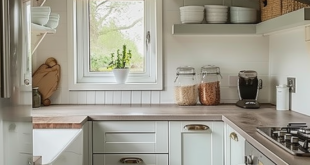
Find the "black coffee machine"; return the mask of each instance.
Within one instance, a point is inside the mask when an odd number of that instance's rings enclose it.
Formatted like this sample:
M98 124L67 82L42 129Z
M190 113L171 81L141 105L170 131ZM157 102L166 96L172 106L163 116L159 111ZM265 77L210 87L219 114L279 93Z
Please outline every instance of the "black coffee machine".
M240 71L238 75L238 84L237 82L238 87L239 101L235 104L239 107L240 107L248 109L256 109L260 107L259 103L257 100L259 89L262 89L262 80L257 78L257 72L252 70L242 70L244 71Z

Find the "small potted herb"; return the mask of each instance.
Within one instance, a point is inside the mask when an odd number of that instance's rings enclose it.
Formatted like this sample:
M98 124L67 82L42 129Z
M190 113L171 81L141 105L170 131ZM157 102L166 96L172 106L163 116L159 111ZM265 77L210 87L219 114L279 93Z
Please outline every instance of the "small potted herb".
M117 54L111 53L111 61L108 66L107 68L112 70L114 74L116 81L119 84L123 84L126 82L129 72L130 61L132 56L131 51L132 50L129 50L127 51L126 45L123 45L123 50L120 52L119 48L117 51Z

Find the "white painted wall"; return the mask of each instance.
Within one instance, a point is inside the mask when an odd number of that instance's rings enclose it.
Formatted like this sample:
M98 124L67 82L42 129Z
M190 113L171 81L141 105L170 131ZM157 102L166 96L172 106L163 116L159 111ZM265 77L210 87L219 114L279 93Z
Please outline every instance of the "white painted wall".
M303 27L284 32L270 36L269 47L270 71L270 76L271 102L276 104L276 85L281 84L287 84L287 77L296 77L296 93L291 94L291 109L297 112L304 113L302 114L310 115L310 104L308 104L309 100L310 88L310 56L305 39L305 31Z
M176 23L180 23L179 12L179 7L183 5L183 0L163 0L163 53L164 57L163 61L164 69L164 91L68 91L68 70L67 66L68 60L67 39L66 35L67 31L66 16L66 1L62 0L48 0L44 5L52 7L52 12L56 12L60 14L60 23L57 29L57 33L46 37L40 45L34 58L34 70L45 61L49 57L55 57L61 66L61 80L59 88L51 98L52 104L161 104L174 103L173 83L175 78L175 71L178 66L185 65L189 65L195 67L198 73L203 65L212 64L220 66L223 77L221 84L221 103L235 103L238 99L237 88L229 86L228 81L229 76L236 76L240 70L249 69L256 70L263 81L264 87L261 91L259 97L259 102L269 102L269 48L268 37L248 36L175 36L171 34L172 25Z

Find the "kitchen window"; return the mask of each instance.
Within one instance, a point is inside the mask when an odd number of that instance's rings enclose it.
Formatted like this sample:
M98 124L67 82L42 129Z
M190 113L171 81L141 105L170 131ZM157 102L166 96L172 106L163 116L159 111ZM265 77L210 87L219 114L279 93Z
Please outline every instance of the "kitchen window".
M68 5L69 49L69 53L73 55L69 60L69 90L162 90L162 0L73 0L69 0ZM121 50L124 43L132 52L132 58L130 68L130 72L126 84L116 84L112 71L107 69L110 59L111 53L116 53L117 49Z

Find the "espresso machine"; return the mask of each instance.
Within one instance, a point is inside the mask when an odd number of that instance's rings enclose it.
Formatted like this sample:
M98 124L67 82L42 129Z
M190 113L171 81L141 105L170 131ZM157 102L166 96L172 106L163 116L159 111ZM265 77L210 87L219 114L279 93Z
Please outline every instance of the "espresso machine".
M257 78L257 72L252 70L243 70L239 72L238 77L238 82L237 84L239 97L239 101L237 101L236 105L239 107L249 109L256 109L260 107L259 102L257 101L259 90L262 89L262 80Z

